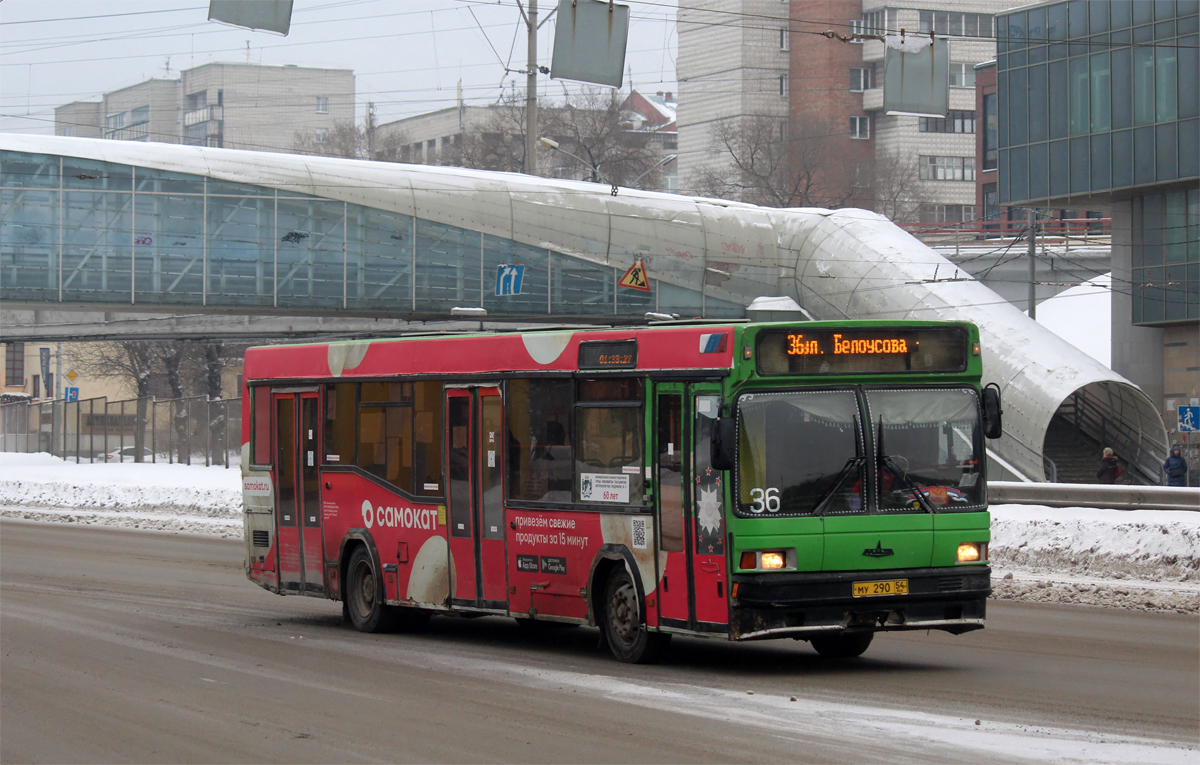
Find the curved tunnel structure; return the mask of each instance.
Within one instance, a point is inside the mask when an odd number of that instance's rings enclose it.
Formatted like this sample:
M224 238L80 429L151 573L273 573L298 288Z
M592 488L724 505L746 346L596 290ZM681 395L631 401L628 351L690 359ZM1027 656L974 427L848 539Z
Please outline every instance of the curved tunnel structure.
M328 314L428 317L442 305L417 309L425 294L418 279L424 260L436 258L446 304L486 306L490 319L620 322L640 321L646 309L714 319L740 316L755 297L787 294L818 319L943 319L975 322L982 332L985 381L999 384L1004 400L1006 433L992 447L1000 465L1025 480L1041 481L1054 471L1045 451L1052 422L1065 423L1097 444L1112 445L1145 483L1155 483L1167 448L1166 431L1153 403L1139 388L1058 337L881 215L862 210L772 209L725 201L623 189L613 196L607 186L511 174L319 157L77 138L0 135L0 299L13 306L67 305L76 300L63 283L73 263L88 263L96 251L128 252L121 266L131 271L129 297L114 301L111 309L223 311L215 259L240 210L254 208L276 234L247 241L243 225L235 254L261 275L279 267L281 252L296 253L288 274L310 273L322 267L328 296L299 295L298 301ZM374 305L362 285L384 278L364 265L390 244L385 237L371 246L355 241L351 217L390 216L399 231L410 224L413 236L396 268L411 268L411 288L403 302L382 298ZM192 235L172 235L204 273L203 294L167 294L181 279L148 272L167 259L162 253L144 257L137 245L142 227L160 225L155 219L198 217ZM530 282L546 296L524 301L495 300L483 285L500 263L523 257L546 275ZM651 297L631 301L614 289L615 278L641 259L655 287ZM587 273L603 296L584 310L565 288L570 274ZM280 308L279 279L269 282L274 295L233 296L232 303ZM85 191L108 172L130 178L129 184L101 192ZM82 219L98 233L83 244L69 222ZM306 207L308 218L296 211L282 229L278 210ZM421 239L419 225L440 227L441 239ZM446 254L447 230L459 239L458 249ZM88 216L79 206L102 205L105 214ZM84 305L95 308L107 298L92 295ZM163 285L137 295L138 284ZM253 205L233 206L234 198L256 200Z

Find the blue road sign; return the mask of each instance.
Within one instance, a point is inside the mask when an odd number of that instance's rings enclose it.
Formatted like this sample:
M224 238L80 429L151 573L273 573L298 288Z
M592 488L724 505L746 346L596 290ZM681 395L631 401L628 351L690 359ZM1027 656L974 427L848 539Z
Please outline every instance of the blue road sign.
M502 264L498 267L495 296L508 296L521 294L524 266L522 265Z
M64 390L66 401L71 402L78 401L79 397L79 387L66 387Z
M1178 406L1178 416L1179 432L1195 432L1200 431L1200 406Z

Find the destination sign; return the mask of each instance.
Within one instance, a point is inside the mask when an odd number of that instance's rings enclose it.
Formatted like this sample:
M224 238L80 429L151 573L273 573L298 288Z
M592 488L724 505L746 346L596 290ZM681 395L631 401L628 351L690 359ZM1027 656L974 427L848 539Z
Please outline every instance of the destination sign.
M594 341L582 342L579 347L578 367L582 370L617 369L632 369L637 367L637 340L623 340L621 341Z
M763 331L757 337L757 367L760 375L815 375L862 374L892 372L960 372L966 368L967 348L967 334L961 327L864 329L860 328L812 328L800 326L792 329Z

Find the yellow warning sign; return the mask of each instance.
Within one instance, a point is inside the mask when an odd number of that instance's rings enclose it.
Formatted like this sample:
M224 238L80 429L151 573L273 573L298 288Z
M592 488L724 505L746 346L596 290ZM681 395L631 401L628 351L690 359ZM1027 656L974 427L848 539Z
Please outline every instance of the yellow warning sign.
M76 370L72 369L65 374L69 381L73 383L80 377L79 373Z
M619 282L619 286L626 287L643 291L651 291L648 282L648 277L642 260L638 259L634 263L625 273Z

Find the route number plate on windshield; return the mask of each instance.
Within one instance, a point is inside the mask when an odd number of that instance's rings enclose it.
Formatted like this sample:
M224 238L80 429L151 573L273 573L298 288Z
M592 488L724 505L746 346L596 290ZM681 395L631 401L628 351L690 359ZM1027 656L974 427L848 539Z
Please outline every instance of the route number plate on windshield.
M863 597L899 595L908 595L908 579L895 580L860 582L853 582L852 587L852 593L854 598Z

